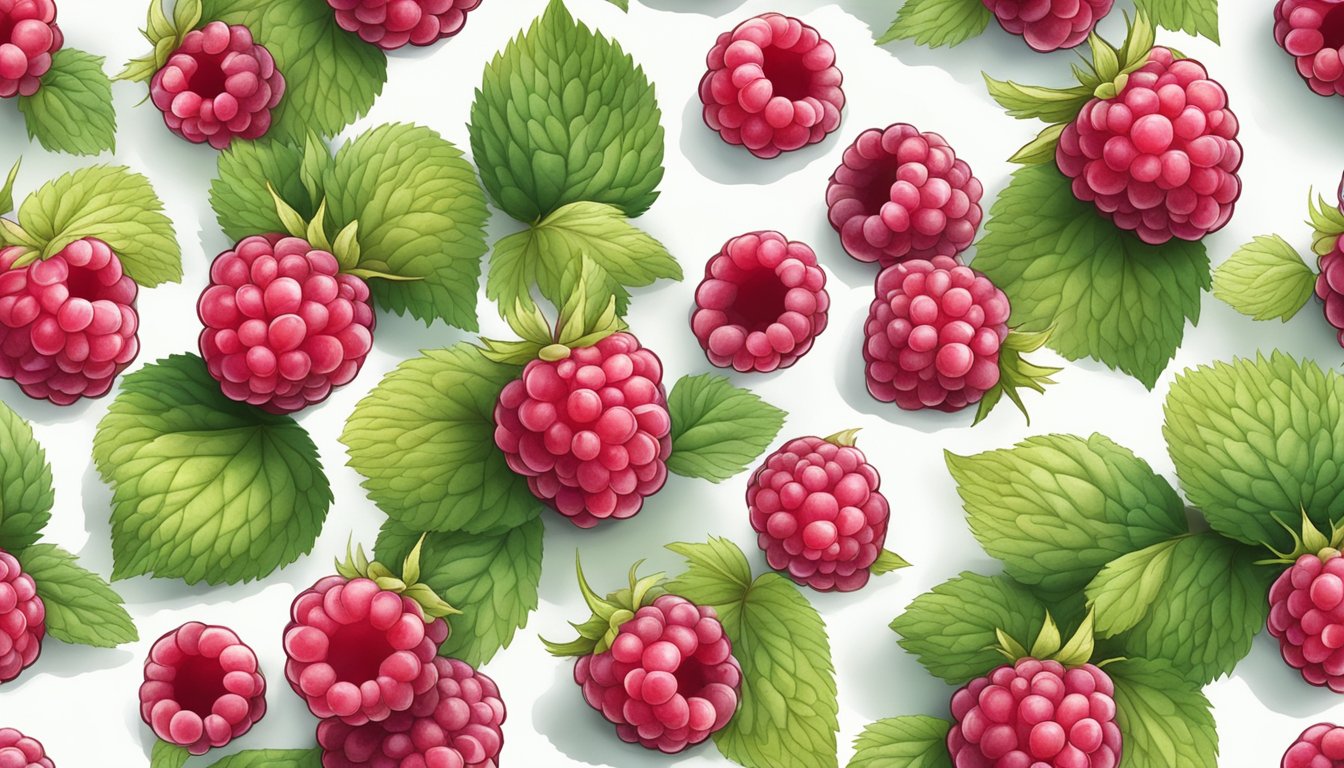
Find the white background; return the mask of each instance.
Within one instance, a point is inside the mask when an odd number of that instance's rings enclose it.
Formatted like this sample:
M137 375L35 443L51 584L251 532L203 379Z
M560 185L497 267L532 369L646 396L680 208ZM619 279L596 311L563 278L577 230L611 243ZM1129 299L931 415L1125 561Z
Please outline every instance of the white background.
M1004 161L1040 127L1006 117L986 96L979 70L1022 81L1064 84L1073 53L1040 56L993 25L983 37L951 51L871 44L900 6L893 0L634 0L628 17L603 0L567 0L574 14L622 42L655 81L668 137L662 197L638 223L669 246L691 280L644 292L635 302L631 326L663 359L670 377L710 370L685 321L702 264L730 236L767 227L812 244L831 275L832 323L808 357L784 374L737 378L792 414L780 438L865 427L859 443L882 473L894 513L888 544L915 567L876 579L861 594L810 595L829 626L839 683L842 766L863 724L883 717L922 713L945 716L950 690L900 649L887 625L912 598L965 569L996 571L969 533L941 452L973 453L1006 446L1033 434L1102 432L1134 450L1175 484L1161 435L1161 404L1177 370L1276 347L1335 367L1342 353L1315 302L1290 324L1253 323L1206 296L1202 320L1153 391L1092 361L1068 365L1045 397L1030 396L1031 426L1008 403L973 431L969 415L911 414L871 401L864 390L859 348L873 272L845 256L825 219L824 187L845 146L860 130L904 121L944 135L987 186L986 205L1001 191L1013 167ZM212 588L138 577L118 584L139 626L142 642L114 650L92 650L48 640L38 664L0 690L0 722L43 740L60 768L135 768L146 765L152 735L139 719L135 698L144 654L157 636L190 619L229 625L259 652L269 681L270 715L232 748L311 747L315 722L284 681L280 637L293 596L326 573L349 537L371 544L383 515L366 499L336 437L356 402L402 359L464 338L454 330L381 314L374 349L357 381L299 417L319 446L337 498L313 555L260 583ZM662 543L728 535L763 569L745 511L745 474L719 486L674 477L634 520L584 532L548 514L541 606L512 645L487 666L509 705L503 763L514 767L726 765L711 745L668 758L621 743L570 682L570 662L549 658L536 636L567 637L567 621L585 618L572 572L576 547L597 590L618 587L633 559L647 558L654 569L679 567ZM1228 89L1243 128L1245 193L1229 227L1206 241L1216 264L1255 234L1279 232L1305 250L1311 240L1304 220L1308 189L1334 190L1344 162L1338 127L1344 103L1311 95L1273 41L1271 3L1224 2L1223 47L1164 32L1159 38L1204 61ZM696 87L714 37L748 17L772 9L802 17L835 44L848 98L842 129L820 145L767 162L725 145L701 123ZM170 136L139 84L115 86L120 130L114 159L150 176L178 229L187 273L183 283L141 292L141 363L196 348L195 304L212 257L228 246L206 201L216 153ZM485 0L459 36L427 51L393 54L388 85L370 115L346 135L391 120L431 125L469 153L465 123L484 62L545 7L545 0ZM1263 633L1234 676L1211 685L1226 768L1271 767L1296 735L1312 722L1344 719L1344 700L1305 684L1279 660L1276 645ZM98 479L90 457L94 430L112 398L61 408L29 400L4 381L0 397L31 422L53 465L58 496L47 538L79 554L85 566L110 574L109 491ZM67 45L107 56L109 71L145 51L143 0L59 0ZM50 154L27 142L14 104L0 104L0 168L24 155L19 198L60 173L95 161ZM491 242L519 226L497 212L491 223ZM1122 0L1103 28L1120 37ZM481 304L486 329L500 329L491 306Z

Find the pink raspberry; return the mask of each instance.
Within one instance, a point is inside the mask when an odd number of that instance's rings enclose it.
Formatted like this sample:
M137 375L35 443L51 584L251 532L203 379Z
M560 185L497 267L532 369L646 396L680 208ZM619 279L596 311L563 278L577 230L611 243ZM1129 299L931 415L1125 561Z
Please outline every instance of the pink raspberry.
M929 408L952 412L977 402L1000 381L999 360L1002 343L1007 338L1010 304L1005 294L983 275L944 255L932 259L907 261L883 270L877 279L876 294L867 320L865 352L867 387L874 398L910 410Z
M37 660L45 633L45 605L37 594L35 581L28 574L24 573L18 559L0 549L0 683L11 681Z
M830 301L825 288L826 278L812 249L803 243L789 241L779 232L763 231L732 238L706 265L705 275L696 292L696 310L691 318L694 333L713 365L737 370L767 372L791 366L810 350L816 337L825 329Z
M40 86L40 79L52 66L52 56L63 46L63 36L55 21L57 10L54 0L0 0L0 98L34 95Z
M1092 664L1067 669L1057 661L1041 661L1029 658L997 668L987 676L973 681L953 695L951 710L956 723L947 737L948 750L958 768L1114 768L1120 763L1122 738L1116 719L1113 683L1107 674Z
M455 35L464 28L468 13L480 5L481 0L326 0L334 10L337 22L341 28L359 35L365 41L389 51L406 45L425 46Z
M1298 739L1285 753L1281 763L1281 768L1344 768L1344 728L1327 723L1312 726L1303 732Z
M435 687L439 674L433 662L440 644L448 637L448 624L441 618L429 620L419 602L397 592L383 589L371 579L334 575L323 579L297 597L291 608L291 621L284 633L284 649L287 657L286 676L294 690L305 699L311 712L319 718L337 718L352 726L387 720L393 713L410 710L416 699Z
M27 737L18 731L10 728L0 728L0 768L55 768L54 763L46 755L42 744L33 738Z
M1196 241L1226 225L1242 190L1237 172L1242 162L1242 147L1237 141L1238 123L1222 86L1209 78L1204 66L1192 59L1176 60L1168 48L1154 47L1146 64L1131 74L1117 98L1089 100L1075 121L1066 127L1057 145L1056 158L1059 169L1072 180L1073 193L1080 201L1090 201L1121 229L1135 231L1144 242L1157 245L1175 238Z
M1315 291L1317 296L1323 301L1326 320L1338 331L1338 342L1344 347L1344 246L1344 238L1338 238L1332 251L1319 258L1319 270Z
M193 143L208 143L216 149L226 149L235 138L253 140L264 136L271 126L273 109L279 104L285 89L285 81L268 49L255 43L249 28L215 21L185 35L180 46L153 77L150 84L151 100L162 113L169 129Z
M758 542L772 568L786 573L794 581L821 591L856 591L868 583L871 568L884 547L889 516L889 504L879 489L880 475L853 443L850 435L843 433L832 438L804 437L792 440L765 460L752 476L746 495L752 528L758 532Z
M371 348L375 318L367 284L357 276L340 273L337 258L299 238L271 235L249 237L216 258L211 268L211 282L198 301L198 314L205 327L198 342L211 375L219 381L225 395L234 400L249 403L274 413L290 413L326 399L334 389L353 381Z
M1110 12L1114 0L983 0L984 4L995 16L1002 28L1009 33L1023 36L1029 46L1039 52L1049 52L1064 48L1072 48L1084 42L1100 20Z
M1344 95L1344 0L1279 0L1275 8L1275 38L1279 45L1296 59L1297 69L1313 91L1322 96Z
M13 265L25 252L19 248L0 249L0 377L14 379L29 397L46 399L58 405L68 405L83 397L100 397L109 391L116 376L133 362L139 351L137 301L138 285L123 273L120 260L104 242L88 238L73 242L52 257L17 268Z
M1270 634L1279 640L1282 657L1289 665L1299 670L1306 681L1315 686L1327 686L1337 692L1344 692L1344 560L1337 551L1329 550L1322 554L1303 554L1277 578L1269 593L1270 612L1267 623Z
M922 133L909 124L893 124L884 130L870 129L863 132L843 154L843 161L832 176L826 194L830 223L841 236L843 247L855 259L889 266L902 260L956 255L969 248L984 214L979 204L984 189L965 161L958 159L943 137L935 133Z
M671 420L662 383L662 366L657 356L629 333L616 333L589 347L573 349L562 361L534 360L528 364L520 378L503 387L494 412L496 445L504 452L511 470L527 478L533 494L583 529L608 519L626 519L640 512L644 499L661 489L667 478L666 462L671 450Z
M144 681L139 691L141 717L161 740L186 748L191 754L201 755L216 747L222 747L249 731L266 713L265 680L260 671L256 655L233 631L225 627L189 622L161 637L152 647L144 668Z
M502 724L506 718L506 709L496 685L490 678L460 660L437 657L432 662L438 672L437 685L415 699L410 710L393 714L385 721L354 727L337 719L326 719L318 726L317 739L324 752L322 762L323 768L397 768L401 766L420 766L424 768L496 768L503 743Z
M729 144L746 146L756 157L769 158L819 142L838 128L845 101L840 70L835 67L835 53L830 43L822 39L817 30L795 18L769 12L746 21L720 36L707 56L708 70L699 84L705 122Z

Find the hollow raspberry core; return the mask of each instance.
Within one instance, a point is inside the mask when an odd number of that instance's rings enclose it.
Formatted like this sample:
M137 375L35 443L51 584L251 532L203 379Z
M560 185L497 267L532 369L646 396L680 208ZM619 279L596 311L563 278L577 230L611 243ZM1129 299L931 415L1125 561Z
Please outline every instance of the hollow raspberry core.
M388 641L386 633L367 623L343 625L331 636L327 661L335 672L338 679L354 681L373 680L378 677L382 660L393 654L395 650Z
M784 301L789 288L778 281L773 270L757 268L747 274L738 287L738 299L725 310L730 322L741 325L749 331L764 331L771 323L775 322L784 310Z
M177 667L177 675L173 683L174 697L182 709L194 712L203 718L209 715L217 698L227 693L223 680L226 673L216 659L209 659L199 656L190 656Z

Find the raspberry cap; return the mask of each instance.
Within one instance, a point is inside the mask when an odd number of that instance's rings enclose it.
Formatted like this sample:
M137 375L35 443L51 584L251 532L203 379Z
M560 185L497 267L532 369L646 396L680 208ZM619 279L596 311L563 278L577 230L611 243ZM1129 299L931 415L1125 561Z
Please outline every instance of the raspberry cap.
M42 76L50 70L53 56L63 45L63 35L56 22L57 8L54 0L0 0L0 98L34 95L40 87Z
M393 50L409 45L426 46L459 33L467 22L467 14L479 6L482 0L326 0L334 10L337 23L344 30L358 34L361 39L385 50Z
M1344 728L1328 723L1321 723L1310 727L1304 731L1285 753L1281 763L1281 768L1344 768Z
M1339 0L1277 0L1274 13L1275 20L1274 33L1278 45L1294 58L1297 70L1313 91L1321 96L1344 95L1344 3Z
M255 654L231 629L192 621L164 634L152 647L144 667L144 680L139 690L141 716L160 740L185 748L193 755L205 754L212 748L221 747L248 732L266 713L265 682Z
M45 622L45 605L37 593L36 584L30 575L26 574L18 560L0 548L0 684L16 679L23 670L33 664L39 656L46 631Z
M732 368L742 372L766 372L789 367L810 350L816 337L826 328L830 298L825 288L827 277L818 264L814 251L804 243L791 241L776 231L759 231L730 239L706 265L705 277L697 288L691 324L695 335L711 363L722 368Z
M1109 13L1113 5L1113 0L983 0L984 5L991 11L1002 28L1009 33L1020 35L1034 51L1047 52L1078 46L1086 40L1099 21Z
M835 53L830 43L822 39L818 31L800 20L777 13L767 13L748 20L720 35L707 57L708 68L699 85L705 123L731 145L743 145L755 156L768 159L821 141L838 128L845 103L840 70L835 66Z
M0 768L56 768L50 758L46 756L43 745L35 739L31 738L12 728L0 728Z
M958 158L941 134L921 132L913 126L899 122L884 129L866 129L844 152L841 163L832 176L826 194L829 219L847 253L861 262L879 262L885 267L907 259L926 259L938 256L955 256L970 247L984 214L979 204L984 189L965 161Z

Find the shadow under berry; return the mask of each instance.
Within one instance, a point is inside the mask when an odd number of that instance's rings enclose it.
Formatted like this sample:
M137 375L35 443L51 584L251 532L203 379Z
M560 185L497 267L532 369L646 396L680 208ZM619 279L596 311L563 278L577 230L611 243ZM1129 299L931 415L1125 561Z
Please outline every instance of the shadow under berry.
M727 185L765 185L777 182L816 162L824 160L836 141L835 136L767 160L756 158L745 148L728 144L704 122L702 102L697 94L692 94L683 111L683 121L681 133L681 151L698 173L714 182ZM844 133L844 117L837 133Z

